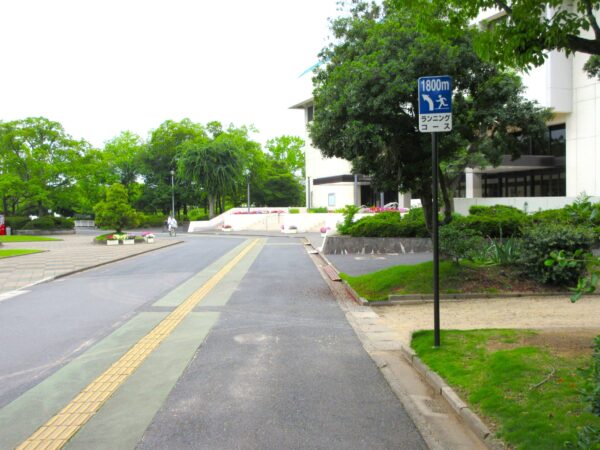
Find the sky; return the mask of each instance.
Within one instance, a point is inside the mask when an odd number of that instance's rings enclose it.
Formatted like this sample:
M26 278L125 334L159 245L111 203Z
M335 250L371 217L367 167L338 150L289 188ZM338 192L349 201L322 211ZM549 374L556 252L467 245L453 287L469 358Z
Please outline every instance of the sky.
M42 116L61 123L68 134L78 139L83 138L98 148L124 130L133 131L146 140L150 131L169 119L178 121L184 118L203 124L216 119L226 125L254 125L260 132L252 137L263 144L267 140L284 134L304 135L304 113L288 108L310 97L310 75L299 78L300 74L318 61L318 52L326 45L329 34L328 18L337 16L336 0L65 0L0 0L2 67L0 71L0 122Z

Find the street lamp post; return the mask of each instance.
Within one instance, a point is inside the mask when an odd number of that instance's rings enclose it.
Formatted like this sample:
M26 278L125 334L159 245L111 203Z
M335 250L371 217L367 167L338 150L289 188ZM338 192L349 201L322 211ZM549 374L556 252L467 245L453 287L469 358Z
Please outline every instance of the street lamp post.
M172 170L170 171L171 177L172 197L172 217L175 218L175 211L174 192L174 170Z
M247 185L247 208L248 214L250 211L250 171L247 167L244 172L244 173L246 177Z

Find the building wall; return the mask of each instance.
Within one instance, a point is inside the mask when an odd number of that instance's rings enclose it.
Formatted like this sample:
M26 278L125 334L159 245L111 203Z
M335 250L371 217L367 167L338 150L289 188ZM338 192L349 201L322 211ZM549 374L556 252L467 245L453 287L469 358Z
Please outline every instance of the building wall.
M326 207L329 209L338 209L350 204L354 204L354 187L353 183L331 183L333 184L317 185L312 185L312 207ZM329 201L331 193L333 196L334 202L332 206Z

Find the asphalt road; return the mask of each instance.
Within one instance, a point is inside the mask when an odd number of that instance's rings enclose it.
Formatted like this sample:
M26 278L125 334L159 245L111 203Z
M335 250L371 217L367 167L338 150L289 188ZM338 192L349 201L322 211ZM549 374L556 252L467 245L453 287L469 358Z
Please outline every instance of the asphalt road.
M427 447L409 417L358 340L300 241L286 238L257 239L255 246L236 264L226 270L226 264L251 240L237 237L186 237L186 243L31 288L30 292L0 303L0 448L12 448L31 435L85 387L193 293L203 289L216 273L225 273L220 281L67 444L67 448L213 449L376 448L415 449Z

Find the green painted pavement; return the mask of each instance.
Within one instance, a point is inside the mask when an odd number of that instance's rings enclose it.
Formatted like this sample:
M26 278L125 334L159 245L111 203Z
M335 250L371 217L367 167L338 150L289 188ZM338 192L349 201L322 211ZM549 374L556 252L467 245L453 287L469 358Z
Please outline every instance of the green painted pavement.
M197 308L207 307L224 306L235 291L262 250L266 243L266 239L261 239L257 244L221 281L212 291L208 293L204 300L199 304Z
M162 307L176 307L203 285L214 275L221 269L233 258L248 244L249 240L246 239L233 249L212 263L204 269L173 290L153 304L153 306Z
M69 442L65 448L73 450L101 449L114 450L135 448L152 419L168 395L218 318L220 313L210 312L197 313L191 312L173 332L124 383L96 414Z
M0 449L12 449L25 440L35 431L52 417L92 381L102 373L139 340L155 327L169 313L163 312L146 312L141 313L52 375L0 410Z

